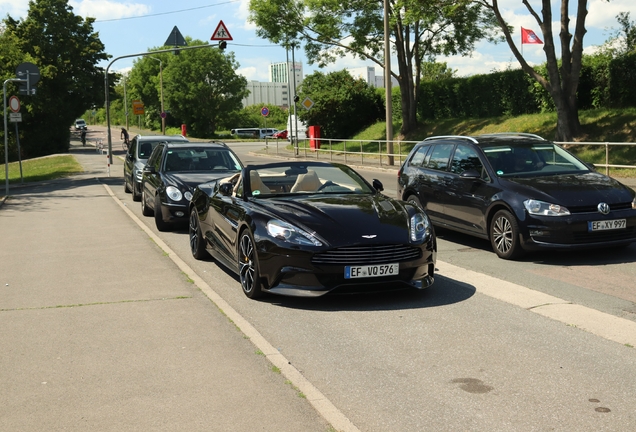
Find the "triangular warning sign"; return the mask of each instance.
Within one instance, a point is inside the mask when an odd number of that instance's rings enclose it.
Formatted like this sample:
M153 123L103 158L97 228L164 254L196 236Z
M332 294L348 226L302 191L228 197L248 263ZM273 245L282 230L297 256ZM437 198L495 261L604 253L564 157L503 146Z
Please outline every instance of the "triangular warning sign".
M222 20L219 23L210 40L222 41L223 40L233 40L233 39Z
M176 25L174 27L168 38L164 44L164 46L187 46L187 43L178 29Z

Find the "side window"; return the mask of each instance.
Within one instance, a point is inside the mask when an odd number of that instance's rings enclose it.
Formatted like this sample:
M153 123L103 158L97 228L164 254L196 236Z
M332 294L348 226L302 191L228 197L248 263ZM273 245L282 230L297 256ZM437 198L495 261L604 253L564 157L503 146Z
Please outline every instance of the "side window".
M137 139L136 137L131 140L131 143L128 149L128 154L131 158L132 157L136 154L137 143Z
M428 168L442 171L446 171L448 167L451 153L455 144L449 143L445 143L443 144L436 144L433 148L428 162L426 165Z
M429 145L423 145L417 150L411 159L410 164L412 166L417 166L419 167L424 165L425 158L431 146Z
M157 172L160 168L162 151L164 146L160 145L153 150L153 151L149 159L147 164L150 166L154 167Z
M465 144L458 144L451 164L451 173L460 174L468 170L474 170L481 174L483 173L483 166L475 149Z

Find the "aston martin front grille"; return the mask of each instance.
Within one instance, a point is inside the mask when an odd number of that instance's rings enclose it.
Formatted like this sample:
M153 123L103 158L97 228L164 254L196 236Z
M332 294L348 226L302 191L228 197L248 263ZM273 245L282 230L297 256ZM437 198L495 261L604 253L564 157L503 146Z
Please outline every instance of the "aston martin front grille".
M377 245L373 246L365 246L343 247L315 254L312 259L312 264L343 265L351 265L376 264L402 262L416 260L422 256L420 248L407 245Z

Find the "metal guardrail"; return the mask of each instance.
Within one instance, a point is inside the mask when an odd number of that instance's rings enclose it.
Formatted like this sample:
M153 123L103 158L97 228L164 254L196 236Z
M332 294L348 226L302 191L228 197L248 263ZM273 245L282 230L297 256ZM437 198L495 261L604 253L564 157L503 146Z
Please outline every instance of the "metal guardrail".
M605 174L609 176L609 168L619 168L636 169L636 165L618 165L609 163L610 153L610 146L632 146L636 145L636 143L629 143L599 142L554 142L557 144L563 146L588 145L596 145L605 147L605 164L593 164L597 167L605 167Z
M371 160L376 161L378 166L391 166L388 159L392 156L394 160L393 166L401 166L404 159L407 155L402 153L402 146L406 144L416 144L421 141L381 140L365 140L337 139L314 138L313 140L320 143L320 148L311 148L309 137L298 141L304 145L299 145L295 151L296 155L302 152L304 157L307 158L314 156L316 160L320 160L323 154L324 158L334 162L334 157L339 160L343 160L345 164L350 163L356 163L365 164L365 156L367 161ZM364 145L376 144L378 149L376 152L363 151ZM279 147L279 140L276 140L275 154L285 153L290 154L288 150L281 151ZM387 148L389 142L394 143L394 153L389 153L382 150ZM339 145L343 145L343 149L333 149L334 142ZM359 147L359 151L351 151L355 147ZM286 147L289 141L284 141Z
M394 148L394 153L383 152L383 148L387 148L388 140L368 140L332 139L316 138L312 139L320 143L320 148L311 148L309 144L310 138L299 140L304 146L296 148L296 156L302 151L305 158L308 158L310 154L319 160L321 155L325 155L325 159L334 160L334 155L345 163L359 162L364 165L365 155L368 160L377 161L377 166L389 166L389 157L393 156L395 162L393 166L401 166L402 162L406 155L402 153L402 145L415 144L421 141L409 141L393 140ZM636 143L592 142L554 142L562 146L571 146L588 145L605 146L605 164L593 164L597 167L604 167L607 175L609 175L609 168L617 168L636 169L636 165L624 165L610 164L610 147L615 146L636 146ZM364 145L377 144L378 148L378 152L367 152L363 151ZM334 143L342 144L345 148L334 150L333 148ZM279 141L277 138L275 150L277 154L281 153L279 146ZM348 145L351 150L354 147L359 147L359 151L346 150ZM283 150L284 153L289 154L289 150ZM289 141L284 141L286 147ZM270 146L266 145L267 152ZM269 139L266 143L273 141ZM326 145L329 148L322 148Z

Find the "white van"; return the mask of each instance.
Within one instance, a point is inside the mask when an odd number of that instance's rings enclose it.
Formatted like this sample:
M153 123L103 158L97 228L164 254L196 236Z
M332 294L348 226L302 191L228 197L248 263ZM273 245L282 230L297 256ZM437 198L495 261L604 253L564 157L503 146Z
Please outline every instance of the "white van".
M263 139L261 138L270 137L279 130L272 128L237 128L231 130L231 134L238 137L253 138L258 138Z
M288 133L288 140L291 141L291 137L296 135L295 130L296 132L296 115L290 115L288 119L287 127ZM298 119L297 123L298 131L297 137L299 141L300 140L307 139L308 137L307 133L308 127L304 122Z

